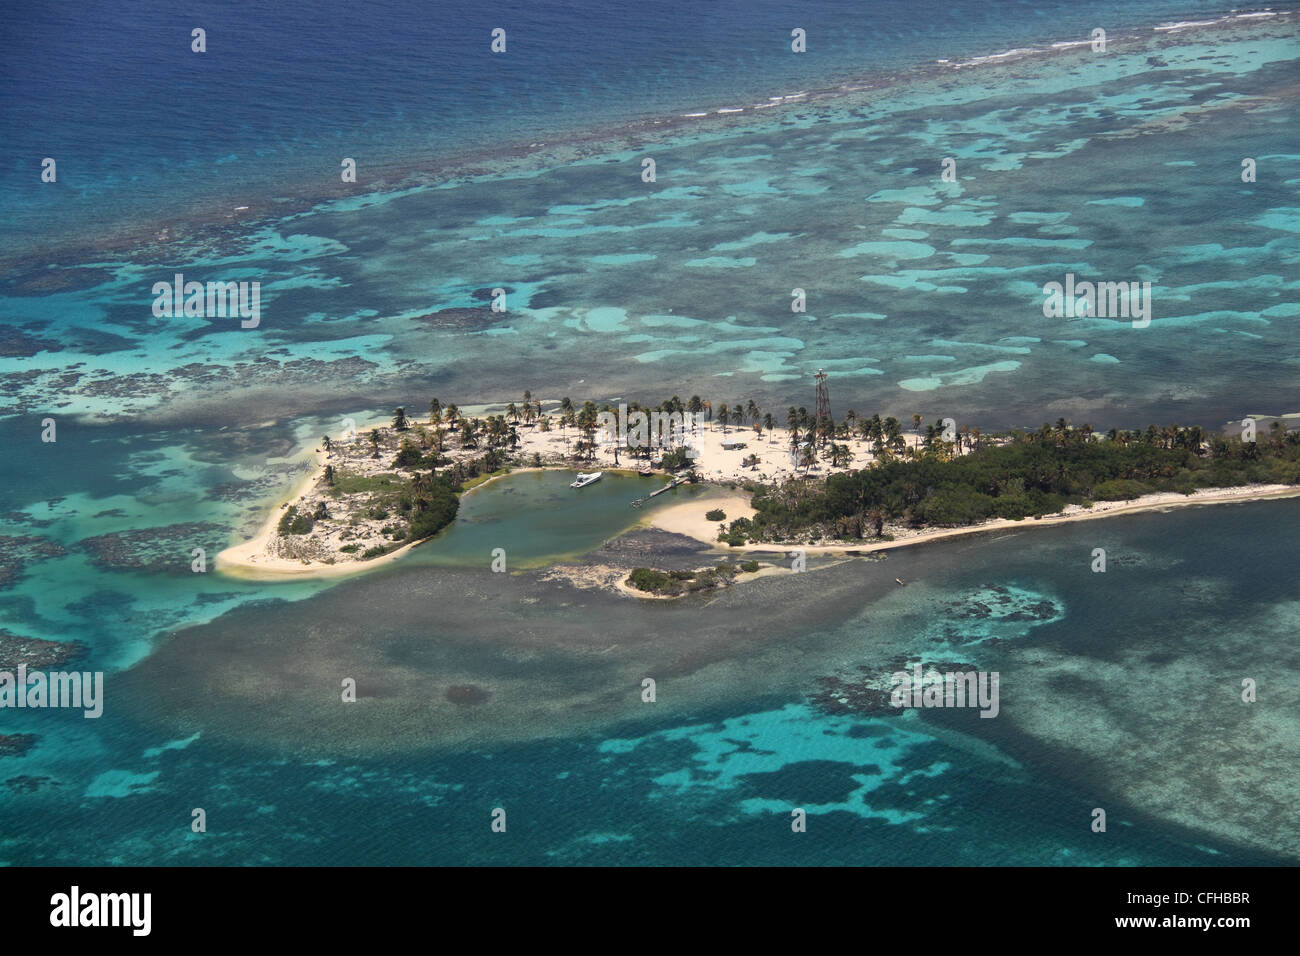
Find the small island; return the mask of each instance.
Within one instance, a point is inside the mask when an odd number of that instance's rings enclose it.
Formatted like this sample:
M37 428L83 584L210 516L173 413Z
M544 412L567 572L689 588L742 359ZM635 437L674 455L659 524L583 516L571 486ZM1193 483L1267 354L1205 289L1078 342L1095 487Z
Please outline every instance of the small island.
M270 518L254 541L221 552L218 568L284 574L345 574L395 557L454 523L463 495L503 475L524 470L563 469L664 476L663 492L683 482L704 483L717 491L653 511L639 523L726 550L810 549L852 555L1035 521L1050 524L1149 509L1300 494L1300 432L1293 417L1254 416L1216 433L1199 426L1172 425L1102 432L1066 421L997 433L913 414L910 431L895 417L848 412L837 422L819 400L819 412L790 406L781 416L784 426L752 401L727 404L673 397L657 404L541 401L525 391L521 401L486 407L475 415L434 398L425 417L415 419L399 406L388 420L320 439L309 475ZM729 585L758 567L726 562L693 570L637 568L618 582L620 593L673 598ZM608 429L609 416L642 412L683 416L698 426L664 441L637 441Z
M660 597L675 597L697 592L713 590L730 585L741 573L753 574L760 570L759 562L750 560L739 564L724 562L714 567L694 570L680 570L664 571L644 567L634 568L624 583L634 591Z

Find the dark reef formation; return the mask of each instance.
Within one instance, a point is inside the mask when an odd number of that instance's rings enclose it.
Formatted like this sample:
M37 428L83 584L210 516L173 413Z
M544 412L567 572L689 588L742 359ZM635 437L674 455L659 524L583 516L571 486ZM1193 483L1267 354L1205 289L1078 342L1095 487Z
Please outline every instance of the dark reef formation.
M21 577L27 565L30 561L63 556L68 552L56 542L37 536L0 536L0 591L12 587Z
M39 740L38 735L32 734L0 734L0 758L12 756L23 756Z
M88 650L87 645L80 641L62 642L22 637L0 629L0 671L14 671L22 664L30 670L48 670L61 667L82 657Z
M191 522L124 532L113 532L84 539L75 546L88 553L93 563L102 569L140 571L162 574L181 575L191 573L191 549L202 546L210 559L222 548L229 530L213 523Z
M857 678L835 675L827 675L817 679L817 690L809 696L809 703L823 713L835 716L853 715L864 716L900 715L906 708L894 707L891 702L892 688L891 675L900 671L912 672L917 662L899 659L878 667L860 666ZM921 663L923 673L927 674L933 669L941 672L972 671L977 669L973 664L948 661L925 661Z

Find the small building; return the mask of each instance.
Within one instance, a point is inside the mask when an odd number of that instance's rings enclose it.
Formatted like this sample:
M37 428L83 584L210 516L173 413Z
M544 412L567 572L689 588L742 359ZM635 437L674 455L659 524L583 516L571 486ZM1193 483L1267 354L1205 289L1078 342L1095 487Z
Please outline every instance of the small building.
M734 439L724 439L721 443L721 448L724 450L737 450L747 448L747 443L746 442Z

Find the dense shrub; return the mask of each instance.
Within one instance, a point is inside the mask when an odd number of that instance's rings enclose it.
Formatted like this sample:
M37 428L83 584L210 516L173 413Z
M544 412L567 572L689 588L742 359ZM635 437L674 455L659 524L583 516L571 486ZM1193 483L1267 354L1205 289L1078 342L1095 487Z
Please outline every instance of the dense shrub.
M459 499L449 482L443 479L434 479L429 486L421 489L417 494L415 511L411 514L408 535L409 540L417 540L429 537L439 532L454 520L458 511Z
M299 513L297 507L291 505L285 511L278 524L278 533L282 536L310 534L315 524L311 516Z
M1033 434L1017 433L1003 443L986 444L977 451L953 459L925 453L919 459L896 459L862 470L834 474L824 479L796 479L756 492L751 502L758 512L752 519L737 519L719 531L718 540L734 546L749 542L860 538L876 520L933 526L974 525L992 517L1016 520L1059 513L1071 503L1089 507L1093 500L1128 500L1160 491L1190 493L1197 489L1257 483L1300 484L1300 433L1280 434L1254 444L1214 437L1202 448L1203 430L1153 427L1143 432L1128 432L1109 441L1090 437L1088 431L1046 427Z

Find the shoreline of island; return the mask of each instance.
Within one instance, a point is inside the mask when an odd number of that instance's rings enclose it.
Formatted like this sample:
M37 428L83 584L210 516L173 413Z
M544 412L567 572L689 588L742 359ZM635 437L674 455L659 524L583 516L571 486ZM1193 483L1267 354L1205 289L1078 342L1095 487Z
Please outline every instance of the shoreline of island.
M858 481L875 468L931 461L958 467L973 454L999 454L1025 442L1059 441L1060 456L1105 443L1088 425L1076 430L1063 422L1031 434L981 436L978 428L944 433L941 422L905 433L897 419L851 417L826 429L803 409L789 409L787 429L753 405L715 408L694 395L689 406L675 397L654 410L690 407L697 421L687 444L634 448L627 436L599 441L595 403L524 401L523 412L512 402L504 415L471 415L433 400L428 423L408 419L399 407L391 425L378 421L301 450L311 467L248 540L222 550L214 562L221 574L244 579L293 580L346 576L391 563L453 523L461 498L508 475L555 470L655 475L671 482L664 490L686 480L711 487L711 493L630 519L624 533L639 528L682 535L719 554L791 553L855 556L965 536L1201 505L1262 501L1300 496L1300 485L1254 480L1239 484L1120 494L1054 499L1060 510L1010 513L965 523L875 515L875 536L870 534L863 512L849 530L810 525L793 534L756 526L755 495L767 495L762 508L791 487L824 495L834 474ZM418 496L438 484L449 515L431 534L414 521L429 503ZM1172 430L1170 436L1147 439L1169 452L1184 438L1196 448L1195 458L1213 457L1203 429ZM1107 435L1120 444L1142 440L1142 432ZM1142 484L1128 481L1132 491L1143 492Z
M746 497L737 496L727 499L712 498L675 505L651 517L648 526L711 544L722 553L790 553L796 550L809 554L843 555L852 556L889 551L898 548L984 533L1069 524L1118 516L1163 511L1184 507L1264 501L1300 497L1300 486L1268 484L1202 489L1187 495L1177 492L1161 492L1126 501L1095 502L1091 508L1071 505L1066 513L1035 518L1009 519L997 518L975 525L898 531L888 540L818 544L780 542L727 545L717 539L718 524L703 518L706 506L720 507L732 518L732 512L727 507L754 512Z

